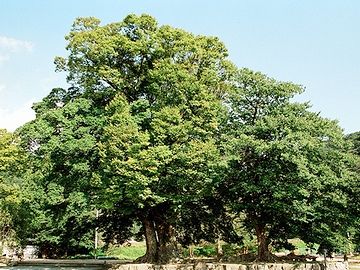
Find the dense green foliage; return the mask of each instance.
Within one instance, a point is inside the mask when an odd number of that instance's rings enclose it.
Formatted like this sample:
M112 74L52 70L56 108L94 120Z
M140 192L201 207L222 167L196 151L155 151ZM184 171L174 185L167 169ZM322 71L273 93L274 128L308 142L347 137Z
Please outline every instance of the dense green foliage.
M11 133L3 129L0 129L0 247L2 242L11 246L19 242L20 238L24 238L26 234L26 219L27 215L26 210L26 200L24 192L25 184L21 177L22 173L25 169L24 162L26 158L26 154L20 147L20 141L18 137Z
M335 122L322 118L317 114L309 111L309 104L301 104L290 101L294 95L302 92L302 87L290 83L278 82L260 73L244 69L239 71L235 88L228 98L229 114L225 146L229 154L229 174L224 182L228 196L231 196L230 203L235 211L246 214L245 225L257 235L260 255L264 261L268 258L267 245L277 246L286 243L289 238L300 236L307 241L312 241L322 244L326 239L323 235L345 229L344 224L348 224L346 210L350 200L346 194L352 175L348 165L350 161L349 148L340 129ZM332 243L325 243L328 249L333 248L337 240ZM346 230L342 235L346 236Z
M356 155L360 156L360 132L354 132L356 133L349 134L347 137L347 139L353 143L353 150Z
M71 255L81 251L86 253L93 248L93 237L95 225L95 206L90 202L94 191L91 184L94 178L92 172L97 161L96 136L102 119L100 115L96 114L96 108L92 107L92 100L80 98L70 100L63 89L55 89L42 101L33 106L37 114L36 119L22 127L20 131L24 145L30 153L29 162L33 167L33 173L30 177L34 185L31 191L34 195L34 202L31 207L34 214L31 224L34 242L40 245L40 250L48 256Z
M191 235L187 234L187 222L178 222L185 212L191 216L196 204L198 212L203 212L201 204L209 208L204 198L213 183L219 178L220 154L216 146L217 133L223 112L220 96L226 89L226 81L233 67L226 59L227 53L222 43L215 38L195 36L184 31L166 26L158 27L156 21L147 15L139 17L129 15L123 22L100 26L96 18L78 19L68 37L69 43L67 48L70 53L68 59L56 58L58 69L68 71L68 81L81 91L81 97L100 96L97 102L105 111L106 120L98 145L100 152L100 168L91 171L98 175L99 187L97 194L98 206L106 210L106 216L117 217L112 222L123 225L122 231L115 231L119 240L129 235L125 223L129 229L134 221L143 224L148 246L144 260L167 260L168 253L176 252L176 245L167 244L176 240L188 241L201 235L206 236L200 228ZM206 226L214 227L215 223L208 219L199 219L207 222ZM183 235L172 235L174 230L178 232L183 231Z
M354 249L359 252L360 248L360 221L359 210L360 202L358 194L360 193L360 188L358 183L360 179L360 132L356 132L346 136L347 140L352 144L351 154L352 152L354 155L353 169L354 173L353 182L351 185L351 191L352 203L349 208L348 214L351 216L354 221L354 226L349 230L348 234L348 238L346 239L346 243L350 252Z
M29 239L38 245L42 254L55 257L92 252L94 234L97 227L106 243L122 243L130 238L142 236L146 239L146 253L140 260L150 262L164 262L180 255L179 244L188 245L203 240L214 242L240 243L244 250L253 245L252 233L257 237L259 260L272 259L268 248L289 246L288 239L297 236L309 244L318 243L322 249L341 250L348 240L348 235L356 230L360 204L354 197L358 189L355 153L359 154L357 134L350 136L354 143L353 150L335 121L328 120L311 111L308 103L295 103L292 98L303 91L303 87L287 82L279 82L261 73L245 69L238 69L228 60L226 47L216 38L195 35L169 26L159 26L153 17L129 15L123 21L102 26L97 18L80 18L75 21L68 36L68 57L57 57L55 61L57 70L67 72L70 89L55 88L41 101L35 104L36 119L26 124L17 131L18 138L4 131L0 132L0 198L1 228L23 240ZM196 249L198 253L213 253L217 250L212 244L210 248ZM14 219L27 221L27 225L15 225ZM101 216L95 217L98 209Z

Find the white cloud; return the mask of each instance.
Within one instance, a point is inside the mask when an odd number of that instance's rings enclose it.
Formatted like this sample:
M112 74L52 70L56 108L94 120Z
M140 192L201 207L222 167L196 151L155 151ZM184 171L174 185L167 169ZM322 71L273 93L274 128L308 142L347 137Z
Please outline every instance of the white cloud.
M23 40L19 40L14 38L4 36L0 36L0 66L5 62L10 59L11 55L15 53L24 52L32 52L34 45L32 42L27 41Z
M34 101L32 100L27 102L20 107L13 109L14 110L4 109L0 108L0 128L4 128L10 131L14 131L14 130L27 122L32 120L35 119L35 114L34 112L31 108Z
M4 36L0 36L0 48L11 51L12 52L22 51L24 50L30 52L31 52L34 46L32 42L21 40L16 39L9 37Z
M10 58L9 55L0 53L0 64L6 61Z
M0 84L0 93L4 91L2 90L5 90L6 86L4 84Z

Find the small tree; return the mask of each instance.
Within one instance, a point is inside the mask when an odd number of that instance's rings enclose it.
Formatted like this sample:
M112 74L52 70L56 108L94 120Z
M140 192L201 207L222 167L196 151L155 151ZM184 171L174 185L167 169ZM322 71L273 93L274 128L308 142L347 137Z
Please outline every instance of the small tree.
M102 118L93 100L81 98L80 94L70 90L58 89L53 89L50 94L40 102L34 105L36 119L26 124L19 130L22 140L23 146L29 153L28 165L30 170L28 177L29 184L26 191L28 195L29 205L29 211L32 215L31 225L32 238L45 256L54 257L89 252L93 247L93 238L95 226L95 207L92 199L94 195L96 179L93 172L98 164L96 142L96 137L102 125Z
M19 137L3 129L0 129L0 247L2 242L6 242L7 245L18 244L23 231L26 232L27 227L25 222L26 214L21 207L24 202L24 197L22 193L23 178L24 174L23 171L26 159L26 155L24 151L21 150Z

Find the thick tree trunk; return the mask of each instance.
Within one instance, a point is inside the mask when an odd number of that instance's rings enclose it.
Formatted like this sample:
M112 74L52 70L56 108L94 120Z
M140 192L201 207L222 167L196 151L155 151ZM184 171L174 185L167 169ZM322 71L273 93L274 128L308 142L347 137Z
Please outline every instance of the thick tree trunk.
M268 261L272 261L273 259L273 257L270 252L268 247L269 247L268 237L267 236L266 232L265 225L261 224L257 224L255 227L256 234L257 240L258 250L257 259L262 262Z
M158 243L155 228L154 222L153 221L148 219L144 219L143 222L144 230L146 245L146 254L143 256L137 259L136 262L143 263L157 263L158 259Z
M157 218L155 222L153 219L144 219L143 222L146 244L146 254L135 261L141 263L158 263L162 264L167 263L172 259L177 257L177 248L176 241L174 235L174 230L171 225Z
M167 263L172 259L178 257L178 253L174 230L172 226L166 222L158 221L158 225L157 228L159 244L158 253L158 262L161 263Z

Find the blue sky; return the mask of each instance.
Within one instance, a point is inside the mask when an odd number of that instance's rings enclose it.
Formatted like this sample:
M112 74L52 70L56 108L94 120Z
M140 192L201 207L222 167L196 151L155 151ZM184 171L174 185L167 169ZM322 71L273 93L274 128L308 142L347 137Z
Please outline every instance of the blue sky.
M217 36L223 41L229 50L231 60L241 67L247 67L264 73L279 80L290 81L306 86L306 92L297 99L301 101L309 101L313 106L312 110L320 112L323 117L337 120L346 133L360 131L360 32L360 1L354 0L228 0L64 0L0 0L0 127L12 130L32 118L31 104L42 99L53 87L66 87L65 74L54 73L53 57L66 55L64 36L68 33L71 25L76 17L95 16L105 23L120 21L129 13L141 14L146 13L155 17L160 24L168 24L198 34Z

